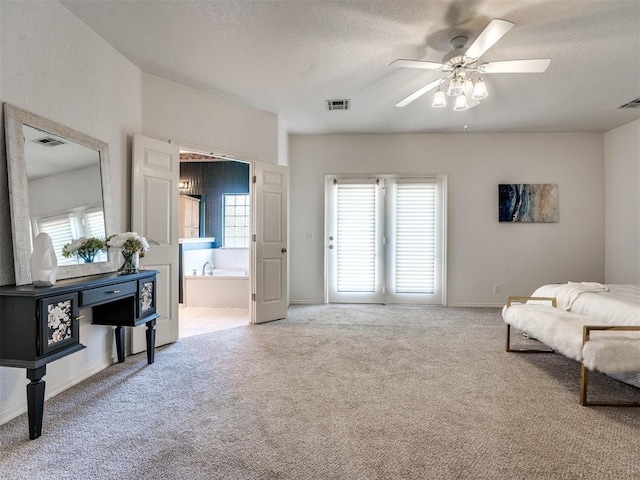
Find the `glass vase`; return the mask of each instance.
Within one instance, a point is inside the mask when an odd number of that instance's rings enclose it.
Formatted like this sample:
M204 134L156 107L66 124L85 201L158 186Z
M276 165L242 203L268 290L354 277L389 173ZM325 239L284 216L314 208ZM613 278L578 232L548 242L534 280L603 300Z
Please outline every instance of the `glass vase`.
M98 252L97 251L93 251L91 252L86 252L80 253L80 251L77 255L83 260L85 264L88 263L93 263L95 259L95 257Z
M124 260L122 266L118 269L117 273L120 275L124 275L129 274L138 273L139 269L139 252L128 252L123 250L122 253Z

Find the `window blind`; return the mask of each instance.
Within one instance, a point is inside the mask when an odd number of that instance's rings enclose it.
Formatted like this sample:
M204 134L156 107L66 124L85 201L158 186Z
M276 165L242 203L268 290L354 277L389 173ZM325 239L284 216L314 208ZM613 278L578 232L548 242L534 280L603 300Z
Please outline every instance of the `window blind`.
M84 219L85 237L95 237L101 239L106 239L104 214L102 209L85 212ZM94 260L95 262L108 261L107 251L100 251L96 256Z
M95 237L101 239L105 239L105 232L104 215L102 210L98 210L94 211L87 211L84 216L85 222L85 236L90 237Z
M38 227L40 233L45 232L51 237L52 243L57 259L58 265L72 265L76 263L75 257L64 258L62 255L62 249L64 245L71 242L74 238L74 234L72 222L72 218L68 216L40 220Z
M398 183L396 195L396 246L395 257L396 293L410 293L433 294L435 289L436 223L436 186L432 183Z
M375 292L375 258L376 254L375 233L375 184L337 184L337 292Z

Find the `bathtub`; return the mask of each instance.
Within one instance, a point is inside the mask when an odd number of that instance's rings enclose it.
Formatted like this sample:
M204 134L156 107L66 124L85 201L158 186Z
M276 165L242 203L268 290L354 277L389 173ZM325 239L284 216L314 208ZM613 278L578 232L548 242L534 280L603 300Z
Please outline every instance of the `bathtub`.
M250 288L248 271L239 269L214 269L211 275L185 275L184 300L184 307L220 307L249 308L250 296Z

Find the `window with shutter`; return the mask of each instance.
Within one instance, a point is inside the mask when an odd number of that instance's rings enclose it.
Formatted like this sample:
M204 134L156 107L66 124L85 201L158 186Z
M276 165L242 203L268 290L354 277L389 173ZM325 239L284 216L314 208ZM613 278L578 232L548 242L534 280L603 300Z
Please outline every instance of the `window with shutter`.
M83 222L85 231L84 236L89 237L94 237L105 240L106 238L104 215L102 208L88 209L84 214L84 222ZM101 251L96 256L94 262L108 261L108 256L106 251Z
M57 259L58 265L72 265L78 263L75 257L66 258L62 256L62 249L64 245L69 243L75 238L77 238L73 214L66 214L61 216L44 218L38 220L38 233L46 233L51 237L52 243Z

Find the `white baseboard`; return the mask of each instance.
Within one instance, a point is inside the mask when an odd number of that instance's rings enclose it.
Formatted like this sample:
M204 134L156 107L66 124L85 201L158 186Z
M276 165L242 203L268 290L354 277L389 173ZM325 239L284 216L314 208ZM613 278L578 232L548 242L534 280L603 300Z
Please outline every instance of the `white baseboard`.
M460 307L465 308L463 307L484 308L501 308L505 305L506 301L502 303L452 303L447 306L452 307Z
M460 303L448 304L447 307L468 307L491 308L500 308L504 306L506 302L501 303ZM326 304L321 301L307 300L290 300L288 305L321 305Z
M114 364L116 360L115 357L89 369L81 372L80 375L60 384L52 386L48 383L46 383L45 391L45 401L51 398L77 384L103 370ZM24 400L14 407L2 412L0 416L0 425L1 425L22 414L27 412L26 385L25 383L24 396ZM46 381L46 375L44 379Z
M322 305L326 303L322 301L312 300L290 300L288 305Z

